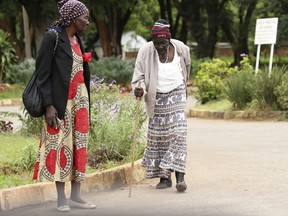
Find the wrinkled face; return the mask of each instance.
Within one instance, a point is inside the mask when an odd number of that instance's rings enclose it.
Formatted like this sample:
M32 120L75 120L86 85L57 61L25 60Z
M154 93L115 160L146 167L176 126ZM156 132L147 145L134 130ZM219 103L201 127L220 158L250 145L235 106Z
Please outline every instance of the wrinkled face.
M169 39L160 38L158 39L154 39L153 42L154 46L159 54L165 54L167 53L167 49L169 44Z
M87 30L87 27L89 23L89 12L86 12L75 19L75 25L77 29L77 32L83 32Z

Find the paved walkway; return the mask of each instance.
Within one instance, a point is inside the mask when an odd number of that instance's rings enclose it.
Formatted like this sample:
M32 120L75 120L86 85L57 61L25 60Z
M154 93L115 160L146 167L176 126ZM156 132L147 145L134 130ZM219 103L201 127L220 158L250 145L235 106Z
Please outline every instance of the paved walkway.
M172 188L161 190L156 190L155 185L159 180L145 180L132 187L132 196L128 197L129 188L125 187L110 191L86 194L85 199L95 202L98 208L92 210L72 209L67 215L85 215L114 216L118 215L137 216L165 216L191 215L196 216L287 216L288 208L288 126L287 122L263 121L253 121L213 120L188 118L188 154L186 181L189 189L184 193L177 193L175 189L175 182ZM64 215L55 210L55 201L43 204L23 207L5 212L0 212L0 216ZM24 194L18 194L24 198Z

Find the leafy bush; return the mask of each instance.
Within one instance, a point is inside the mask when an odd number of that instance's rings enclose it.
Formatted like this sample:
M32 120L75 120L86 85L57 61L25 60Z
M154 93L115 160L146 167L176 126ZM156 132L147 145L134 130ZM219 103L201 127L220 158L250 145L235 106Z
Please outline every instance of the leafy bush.
M287 111L288 109L288 73L286 73L283 77L281 83L276 87L274 92L277 98L277 103L278 101L281 110L283 110Z
M9 37L10 37L9 33L7 33L0 29L0 73L0 83L3 81L9 83L11 76L10 70L12 66L16 63L17 59L15 50L14 49L9 41Z
M11 74L12 80L11 78L10 83L17 83L26 85L31 77L35 69L35 59L31 58L30 59L26 59L22 62L20 64L14 65L11 69Z
M120 85L126 86L129 85L132 79L134 69L135 61L136 60L124 60L114 57L110 57L112 58L106 58L96 61L91 61L90 66L91 74L100 77L104 78L106 83L110 83L114 80Z
M192 66L191 64L190 79L194 80L194 78L195 78L197 74L200 69L200 65L204 62L209 62L213 61L209 58L203 58L199 59L195 59L192 61L191 62Z
M91 112L92 120L88 152L89 150L89 159L88 161L91 166L96 166L109 160L125 161L130 159L133 143L133 134L135 119L135 98L131 95L122 96L119 92L119 87L112 82L110 85L104 84L102 79L95 77L91 83L91 101L93 101L91 105ZM143 132L143 125L146 119L143 106L140 106L139 119L137 131L138 142L136 156L137 159L144 151L145 136Z
M211 100L219 99L222 93L223 84L223 80L227 78L230 75L236 72L237 71L235 68L231 68L228 63L219 59L214 59L210 62L207 62L207 61L200 64L200 69L197 74L195 78L195 84L198 89L197 88L196 94L196 98L203 104Z

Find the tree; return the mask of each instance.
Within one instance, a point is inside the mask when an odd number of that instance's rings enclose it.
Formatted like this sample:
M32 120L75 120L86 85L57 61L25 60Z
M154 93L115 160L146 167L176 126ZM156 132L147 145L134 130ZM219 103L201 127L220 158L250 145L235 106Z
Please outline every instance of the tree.
M31 35L32 35L32 51L33 49L32 55L35 57L39 48L45 32L47 27L54 21L57 19L57 0L52 1L32 0L19 0L19 1L25 8L27 12L29 18Z
M176 38L184 42L185 44L187 41L188 29L184 27L186 27L186 25L182 18L179 12L179 10L174 10L176 9L174 5L175 3L174 1L171 2L171 0L158 0L158 1L160 8L160 18L162 18L168 21L170 25L170 31L173 38ZM180 4L179 2L175 2L178 4ZM180 28L180 33L179 31Z
M249 33L250 28L254 10L255 10L258 0L232 0L230 5L226 9L225 13L223 13L221 27L227 38L231 44L234 52L234 65L238 65L242 59L241 54L243 53L249 55L249 49L248 45Z
M277 39L276 48L278 47L287 46L288 44L287 36L288 34L288 16L287 12L288 4L288 0L268 0L263 3L263 7L261 9L262 15L266 17L270 17L274 16L279 18L278 22L278 26Z
M103 50L104 57L115 56L122 55L121 38L125 27L132 13L134 8L138 1L138 0L129 1L123 0L98 0L100 1L87 0L90 11L90 15L92 19L95 23L97 27L99 36Z
M21 30L22 22L21 4L17 0L13 0L9 1L0 0L0 29L4 30L4 31L9 33L9 41L12 45L15 50L17 56L18 56L19 60L23 60L25 58L24 47L25 46L24 41L24 36L22 31L18 31Z
M230 0L204 0L200 1L196 0L174 0L175 5L183 19L187 29L191 31L193 38L197 43L196 52L196 58L203 58L208 57L213 58L216 44L218 40L218 31L222 21L222 15L226 5Z

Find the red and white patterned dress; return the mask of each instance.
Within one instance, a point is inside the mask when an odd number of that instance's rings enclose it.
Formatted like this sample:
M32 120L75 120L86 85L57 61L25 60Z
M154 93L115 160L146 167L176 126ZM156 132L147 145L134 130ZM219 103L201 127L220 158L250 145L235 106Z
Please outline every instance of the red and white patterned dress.
M44 120L44 126L40 141L39 153L36 162L33 179L43 182L52 182L56 181L65 182L74 180L78 182L83 182L85 177L85 172L87 160L87 150L89 131L89 104L87 88L84 82L83 69L83 59L79 44L71 42L73 57L73 63L69 89L68 100L64 118L61 122L59 129L54 129L46 124Z

